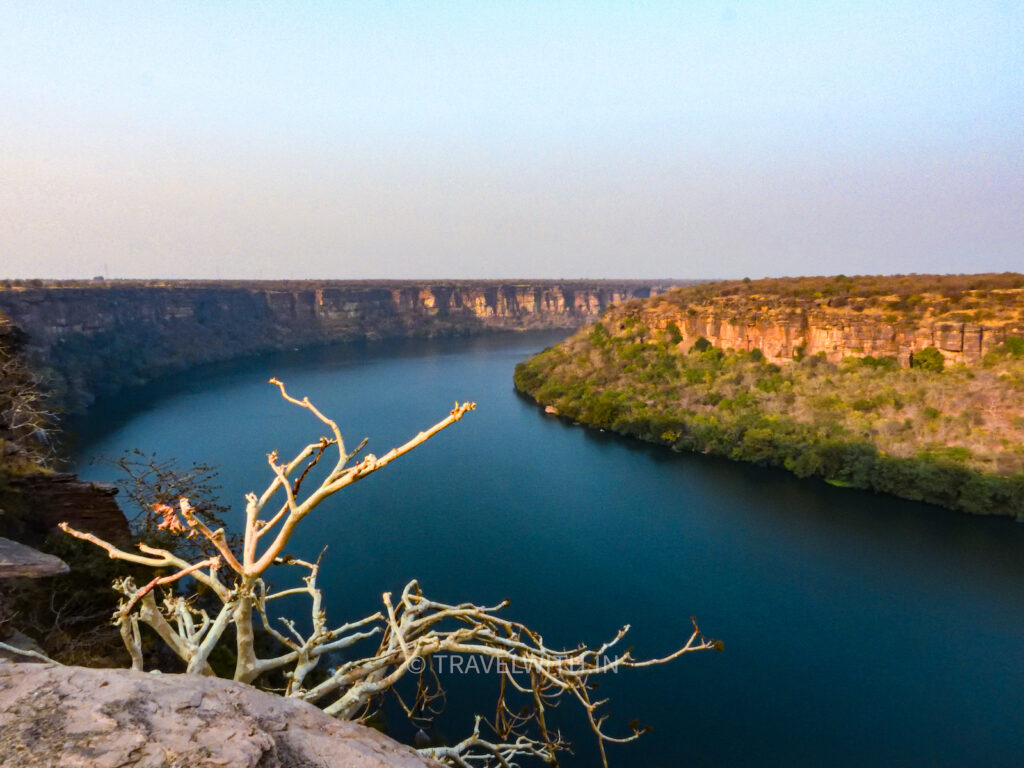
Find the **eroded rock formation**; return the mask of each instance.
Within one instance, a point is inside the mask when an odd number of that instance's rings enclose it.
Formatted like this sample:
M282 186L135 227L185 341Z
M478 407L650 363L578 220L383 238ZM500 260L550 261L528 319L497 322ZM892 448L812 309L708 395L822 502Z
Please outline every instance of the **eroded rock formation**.
M265 693L246 685L214 678L18 663L0 660L0 768L196 768L208 766L250 768L436 768L438 764L423 758L409 748L365 726L332 718L310 704Z
M637 306L627 306L611 312L606 319L609 324L622 323L630 316L638 317L645 328L664 330L674 323L680 332L682 345L687 349L702 336L717 347L742 351L760 349L769 361L778 363L792 360L794 356L822 354L834 362L849 356L894 357L906 368L914 353L928 347L938 348L949 363L979 364L984 355L1010 336L1024 336L1024 288L1008 288L975 292L967 298L980 308L967 311L943 293L942 276L919 276L920 280L933 279L936 293L919 295L920 301L909 307L906 297L895 295L842 297L788 295L774 291L786 288L783 281L766 281L762 293L753 288L745 294L707 294L715 285L666 293Z
M58 557L41 552L35 549L9 539L0 537L0 579L17 578L42 578L64 574L68 572L68 566Z
M54 531L61 522L67 522L73 527L96 535L109 541L126 541L130 534L128 524L114 497L118 493L117 488L111 485L79 481L74 474L49 472L33 474L10 479L9 485L20 494L26 512L25 523L29 529L25 534L30 538L41 538Z
M515 282L488 281L372 282L88 282L47 284L36 281L0 289L0 307L28 337L28 351L38 367L48 370L57 390L65 394L65 404L76 410L89 404L95 396L198 364L277 350L286 350L354 339L469 334L491 329L520 330L577 326L596 317L609 306L633 298L645 298L669 287L665 284L640 281L545 281Z

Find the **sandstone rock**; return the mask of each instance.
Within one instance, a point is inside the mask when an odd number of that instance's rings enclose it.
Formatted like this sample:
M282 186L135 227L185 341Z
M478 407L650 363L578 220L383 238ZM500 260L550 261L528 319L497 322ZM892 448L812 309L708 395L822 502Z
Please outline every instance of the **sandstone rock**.
M641 281L541 281L521 282L497 281L382 281L164 282L160 281L74 282L20 286L0 293L0 308L21 330L31 361L50 372L62 403L72 411L89 405L96 396L200 364L273 351L370 338L443 336L501 329L572 328L596 318L605 307L632 298L645 298L668 289L669 283Z
M15 630L1 637L0 641L14 649L45 655L44 649L32 638L19 631ZM0 659L6 659L11 661L31 663L44 663L42 659L2 648L0 648Z
M763 304L742 296L719 296L700 303L682 306L677 302L648 302L642 308L609 312L604 321L613 329L625 330L625 316L636 313L648 328L663 331L673 322L681 334L680 348L689 349L701 336L717 347L742 351L760 349L770 363L787 363L799 353L810 356L821 353L830 361L837 362L848 356L893 357L906 368L913 353L929 346L937 347L949 363L979 364L984 356L1009 336L1024 335L1024 321L1010 312L1003 321L982 325L974 322L937 320L929 316L915 318L901 313L857 312L849 308L836 308L815 301L804 307L795 307L776 299Z
M57 557L5 538L0 538L0 579L13 578L40 578L59 575L67 573L69 569L66 563Z
M310 704L265 693L243 684L212 678L16 663L0 660L0 768L198 768L209 766L276 768L432 768L438 765L376 731L354 723L335 720Z
M30 525L40 534L45 534L56 529L60 522L67 522L77 529L92 533L109 541L124 541L131 536L126 518L114 499L118 488L105 484L80 482L74 474L54 473L38 473L11 480L12 487L22 493L31 512Z

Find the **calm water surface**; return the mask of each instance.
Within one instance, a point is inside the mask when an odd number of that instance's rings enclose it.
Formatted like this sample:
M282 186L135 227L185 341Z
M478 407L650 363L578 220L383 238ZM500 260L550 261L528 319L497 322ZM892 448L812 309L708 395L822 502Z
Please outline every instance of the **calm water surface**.
M426 445L320 508L299 531L295 553L312 558L327 543L322 579L330 614L337 622L376 611L381 594L417 577L429 595L451 602L513 600L509 614L542 631L548 644L598 643L629 622L636 655L664 655L687 637L692 614L706 634L724 640L726 652L690 655L666 667L625 672L601 681L621 733L633 717L654 727L639 743L610 749L613 764L621 766L862 765L1018 765L1024 757L1024 527L793 478L786 473L658 449L565 424L514 395L511 381L514 364L559 339L557 334L532 334L432 342L407 342L307 351L200 369L100 403L72 428L78 436L75 470L90 479L114 480L111 468L91 460L133 448L220 466L224 498L235 503L270 480L265 454L276 447L285 456L321 434L311 415L283 403L266 380L274 374L336 418L351 444L366 435L378 455L447 414L454 400L475 399L480 409ZM442 733L466 735L472 710L490 712L492 678L446 676L453 691ZM557 712L578 745L564 765L592 766L596 758L572 701Z

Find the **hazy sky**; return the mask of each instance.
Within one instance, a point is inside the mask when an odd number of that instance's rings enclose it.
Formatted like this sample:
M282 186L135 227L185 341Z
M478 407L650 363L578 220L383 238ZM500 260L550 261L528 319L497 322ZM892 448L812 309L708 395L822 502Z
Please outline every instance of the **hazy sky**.
M118 277L683 277L931 271L1024 270L1024 5L1020 2L552 2L79 2L0 2L0 277Z

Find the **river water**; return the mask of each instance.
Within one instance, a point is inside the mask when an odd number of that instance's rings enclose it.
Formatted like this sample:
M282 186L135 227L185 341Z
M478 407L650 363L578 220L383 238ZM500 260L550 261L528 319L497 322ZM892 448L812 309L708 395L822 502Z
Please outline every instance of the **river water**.
M117 457L129 448L219 465L223 498L241 508L243 493L264 488L270 477L265 454L276 447L284 457L322 433L310 414L284 403L266 380L273 374L337 419L351 445L365 435L377 456L446 415L455 400L475 399L479 410L408 456L332 500L304 523L295 541L295 554L312 558L327 543L321 580L330 617L338 623L379 609L380 596L417 577L428 595L448 602L513 600L507 614L541 631L548 645L597 644L628 622L635 656L662 656L687 638L692 614L706 634L724 641L726 651L688 655L667 666L623 672L602 681L600 694L611 696L609 730L622 734L633 717L654 728L639 742L609 749L613 766L1019 765L1024 741L1024 527L1004 519L983 519L697 455L682 455L548 418L511 388L513 365L561 337L539 332L426 342L391 342L290 353L202 368L103 400L74 424L75 470L88 479L114 480L115 472L96 457ZM472 711L492 711L493 675L448 671L449 708L436 733L453 739L469 733ZM578 746L562 765L589 766L597 759L574 702L566 701L555 715ZM411 731L392 723L392 733L408 740Z

